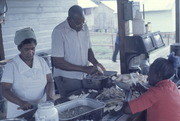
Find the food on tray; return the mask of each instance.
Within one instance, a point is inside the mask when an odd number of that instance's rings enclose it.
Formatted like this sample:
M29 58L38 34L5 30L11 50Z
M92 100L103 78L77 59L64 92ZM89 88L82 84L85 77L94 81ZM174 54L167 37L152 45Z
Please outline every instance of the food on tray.
M89 106L82 106L84 105L73 108L67 110L62 112L59 112L59 116L61 119L65 119L72 118L76 116L80 115L89 111L93 110L93 108Z
M110 88L104 88L102 92L102 93L97 96L96 99L101 100L105 100L114 99L121 98L119 99L124 98L124 96L125 96L123 91L121 91L123 90L114 86Z
M125 94L123 90L117 87L114 86L110 88L104 88L102 92L103 93L101 93L95 98L106 103L106 105L104 109L104 112L113 110L118 108L119 109L122 107L125 96Z
M73 100L79 98L85 98L90 94L88 93L82 93L79 95L74 95L74 94L68 97L69 100Z
M140 93L136 91L132 91L131 97L130 100L131 100L135 99L141 95Z
M138 83L142 83L140 84L148 82L147 81L147 75L145 75L139 74L137 71L137 73L123 74L112 77L113 80L120 81L124 82L130 85Z

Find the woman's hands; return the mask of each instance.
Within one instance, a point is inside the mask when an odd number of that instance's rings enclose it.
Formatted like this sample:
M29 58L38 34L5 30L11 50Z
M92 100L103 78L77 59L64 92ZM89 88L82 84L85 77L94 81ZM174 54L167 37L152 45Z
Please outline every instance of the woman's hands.
M137 85L133 85L134 90L135 90L142 93L146 92L148 89L148 88L143 85L139 83L135 84Z
M33 108L33 104L32 106L29 102L25 101L21 101L19 104L20 107L16 108L19 110L21 109L25 111L26 110L32 109Z

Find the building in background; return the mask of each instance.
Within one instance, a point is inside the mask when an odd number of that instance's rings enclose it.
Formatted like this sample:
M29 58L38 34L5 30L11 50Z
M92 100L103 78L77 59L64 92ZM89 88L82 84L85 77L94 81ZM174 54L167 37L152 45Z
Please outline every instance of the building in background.
M109 33L116 32L117 32L118 27L117 16L117 1L100 1L98 5L100 7L96 8L95 13L95 23L94 27L95 26L94 30L96 31L111 32Z
M46 0L7 0L8 10L6 14L5 20L5 24L2 24L2 30L3 42L5 53L5 58L8 59L13 57L19 53L16 46L15 45L13 40L14 40L15 31L20 29L22 28L29 27L33 28L37 37L38 43L36 50L38 52L45 52L49 50L50 50L51 44L51 34L54 27L61 22L65 20L68 14L68 9L73 5L77 4L77 0L50 0L52 1Z
M145 4L144 5L145 15L145 22L151 22L152 26L152 31L170 32L175 32L175 0L134 0L132 1L137 1L141 3L141 5ZM143 7L141 6L141 12Z
M79 5L83 8L86 20L87 20L87 24L89 28L90 31L103 32L116 32L118 27L117 20L117 1L100 1L82 0L78 0L78 5Z
M50 50L51 44L51 34L54 27L59 23L65 20L68 14L68 9L73 5L78 4L83 8L87 23L91 31L104 32L108 32L113 33L117 32L118 25L117 18L117 0L76 0L50 0L52 1L44 0L30 0L26 1L18 0L7 0L8 10L5 17L5 22L2 26L3 45L4 45L5 56L6 60L11 58L19 52L16 47L13 41L15 33L15 31L25 27L29 27L33 28L36 34L38 41L37 52L46 52ZM146 23L151 21L152 27L152 31L171 32L175 32L175 0L133 0L136 1L140 1L145 7L145 19Z
M170 32L174 32L175 30L175 0L131 0L129 1L140 2L141 6L141 11L143 10L143 6L142 6L144 3L145 15L145 22L151 22L152 30L153 31ZM95 11L95 30L112 31L116 29L118 25L117 18L117 0L91 0L94 2L99 6Z
M95 9L99 6L90 0L78 0L78 5L82 7L83 9L86 20L89 30L93 31L95 27L95 21L97 20L93 19L96 17L94 16L96 12L95 13Z

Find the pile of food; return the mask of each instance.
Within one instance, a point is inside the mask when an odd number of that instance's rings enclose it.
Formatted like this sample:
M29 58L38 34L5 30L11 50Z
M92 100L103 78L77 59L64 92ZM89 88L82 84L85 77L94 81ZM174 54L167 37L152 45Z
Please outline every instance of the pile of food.
M147 83L147 75L143 75L138 73L137 71L136 73L124 74L119 75L112 77L112 80L119 81L121 81L128 84L132 86L134 84L139 83L143 84L141 83Z
M114 86L110 88L104 88L102 92L103 93L101 93L95 98L101 101L106 103L106 105L104 109L104 112L108 111L108 112L112 110L117 110L122 108L120 107L122 107L125 96L125 94L123 90L115 86Z
M87 112L93 110L93 108L89 106L82 106L84 105L73 108L67 110L62 112L59 112L59 117L63 118L61 119L66 119L75 117L82 114Z
M104 88L101 90L93 90L93 92L98 94L95 98L100 101L105 103L106 105L104 109L104 112L117 111L121 109L123 105L124 100L128 98L127 97L129 97L129 94L128 96L125 94L125 90L121 89L118 85L116 87L115 85L109 88ZM147 75L143 75L138 73L131 73L129 74L124 74L118 75L111 77L112 81L121 82L125 83L131 87L133 84L142 83L140 84L147 83ZM77 110L79 111L74 112L75 109L73 109L67 111L60 114L62 118L63 117L67 115L71 117L73 117L75 112L75 116L76 115L77 115L76 113L84 113L80 111L82 111L88 109L88 108L81 109L82 108L76 107L80 109L76 109ZM92 89L89 89L88 93L83 93L80 95L72 95L68 98L71 100L73 100L77 98L83 98L89 96L89 94L92 94ZM133 99L139 97L140 93L136 91L131 91L131 98ZM133 88L129 88L131 89Z

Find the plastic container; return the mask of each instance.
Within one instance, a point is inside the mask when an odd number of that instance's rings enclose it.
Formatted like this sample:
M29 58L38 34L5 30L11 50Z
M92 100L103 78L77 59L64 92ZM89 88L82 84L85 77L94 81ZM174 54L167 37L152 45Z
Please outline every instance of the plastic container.
M42 103L39 103L38 105L38 109L35 114L35 121L59 121L58 110L57 110L52 102L46 102Z
M136 19L132 21L132 33L135 35L140 35L145 34L146 30L145 29L145 21L142 19Z
M145 29L145 22L142 18L141 12L140 11L136 11L136 13L135 17L132 21L132 33L135 35L140 35L145 34L146 30Z

